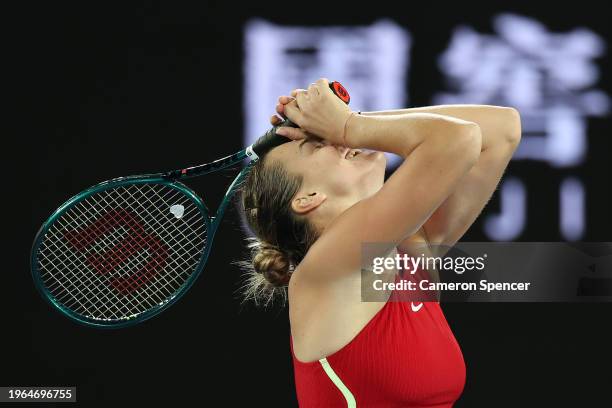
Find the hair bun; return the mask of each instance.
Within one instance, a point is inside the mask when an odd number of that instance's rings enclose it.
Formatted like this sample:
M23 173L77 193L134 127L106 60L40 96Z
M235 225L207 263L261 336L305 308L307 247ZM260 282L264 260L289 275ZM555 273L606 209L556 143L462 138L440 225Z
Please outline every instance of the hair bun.
M291 273L290 274L291 262L288 253L276 246L265 242L260 242L253 258L253 266L256 272L262 274L269 283L274 286L283 286L288 284Z

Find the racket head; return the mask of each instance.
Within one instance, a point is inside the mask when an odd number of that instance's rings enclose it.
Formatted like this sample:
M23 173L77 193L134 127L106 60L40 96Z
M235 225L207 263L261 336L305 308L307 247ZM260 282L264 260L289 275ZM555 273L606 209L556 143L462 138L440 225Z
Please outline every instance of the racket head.
M72 197L54 212L41 227L34 240L31 253L31 271L35 285L45 300L62 314L77 322L88 326L114 328L125 327L145 321L171 306L189 290L203 269L209 254L214 230L208 210L202 200L184 184L155 175L126 177L100 183Z

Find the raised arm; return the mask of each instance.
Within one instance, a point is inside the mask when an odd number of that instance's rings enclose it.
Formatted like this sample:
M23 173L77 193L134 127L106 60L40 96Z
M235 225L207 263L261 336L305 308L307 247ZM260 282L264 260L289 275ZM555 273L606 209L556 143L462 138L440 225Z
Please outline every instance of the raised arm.
M419 230L423 224L454 190L462 179L477 161L481 150L481 132L479 126L473 122L434 113L406 113L392 116L353 116L347 124L346 142L350 147L359 147L395 153L406 159L376 194L358 202L335 219L311 248L298 268L306 271L305 275L321 278L322 282L352 274L361 269L361 244L365 242L381 242L380 252L371 256L384 256L405 239Z
M433 113L446 115L479 124L482 135L481 153L477 162L458 184L456 189L442 204L423 225L422 233L407 239L399 245L400 249L408 250L410 244L424 239L433 245L433 255L443 256L447 249L458 241L475 221L493 194L509 162L521 139L521 122L519 113L515 108L489 105L440 105L379 112L364 112L366 116L392 116L410 113ZM444 244L440 248L434 244Z

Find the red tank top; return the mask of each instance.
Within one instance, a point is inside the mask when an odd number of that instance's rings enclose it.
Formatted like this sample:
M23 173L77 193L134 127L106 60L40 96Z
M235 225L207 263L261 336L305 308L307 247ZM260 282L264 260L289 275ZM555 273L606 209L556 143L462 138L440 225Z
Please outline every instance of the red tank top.
M402 292L393 292L389 300L349 343L338 351L320 360L312 362L302 362L296 359L291 338L290 343L294 367L297 398L301 408L321 408L350 407L379 408L420 407L435 408L451 407L463 391L466 377L465 363L459 346L437 301L417 302L399 301ZM415 275L405 274L403 278L417 281L425 276L421 269Z

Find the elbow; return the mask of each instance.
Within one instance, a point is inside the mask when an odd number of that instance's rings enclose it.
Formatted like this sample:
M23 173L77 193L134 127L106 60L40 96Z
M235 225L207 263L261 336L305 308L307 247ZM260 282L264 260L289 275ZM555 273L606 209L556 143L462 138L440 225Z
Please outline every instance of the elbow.
M478 161L482 148L482 134L480 126L473 122L467 122L461 129L458 133L458 137L457 140L461 156L471 167Z
M504 108L506 117L505 121L507 125L506 136L506 141L512 145L516 148L519 144L521 139L522 129L520 113L517 109L510 107Z
M477 163L482 149L482 135L480 126L476 123L462 120L460 123L453 123L450 127L446 127L446 132L442 132L438 133L439 137L436 142L438 143L438 149L436 154L444 156L447 162L456 164L467 171Z
M479 159L482 148L482 134L480 126L477 123L465 120L453 119L453 120L444 120L432 135L432 143L436 143L437 149L435 154L444 156L448 162L459 164L468 171Z

